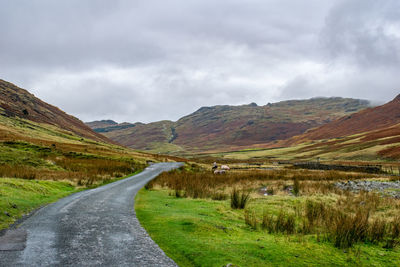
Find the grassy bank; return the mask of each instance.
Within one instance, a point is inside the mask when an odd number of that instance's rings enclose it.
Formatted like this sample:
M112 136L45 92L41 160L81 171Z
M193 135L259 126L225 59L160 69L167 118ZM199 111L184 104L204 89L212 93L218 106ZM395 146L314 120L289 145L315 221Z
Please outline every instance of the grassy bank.
M29 180L13 178L0 178L0 230L6 228L24 215L41 206L55 201L79 190L74 187L74 186L67 182L47 181Z
M166 252L182 266L222 266L231 263L241 266L316 266L324 265L333 266L396 266L400 260L400 200L380 195L375 192L355 192L343 191L334 185L337 181L365 179L389 181L387 177L372 174L337 171L324 171L289 169L265 170L231 171L222 175L215 175L208 171L181 169L162 174L147 184L137 197L136 208L139 219L155 240Z
M96 187L125 177L133 172L141 171L146 165L146 161L168 161L169 158L139 152L113 144L100 142L85 138L52 125L34 122L16 117L4 116L0 114L0 229L4 229L23 215L39 207L79 190Z
M223 266L230 263L240 266L318 266L322 265L333 266L396 266L400 261L400 251L396 249L389 250L370 244L361 243L349 249L337 249L328 241L320 240L314 235L297 235L269 234L265 231L255 230L244 223L245 211L241 210L230 210L228 201L217 201L200 199L177 198L170 195L168 190L148 190L142 189L137 196L135 205L138 218L154 240L165 252L181 266ZM301 201L301 199L294 200L284 196L276 196L263 201L265 206L275 207L293 201ZM256 200L249 205L259 206Z
M79 191L105 185L137 174L141 172L141 170L136 171L136 172L123 177L116 177L111 179L103 180L102 183L92 184L89 186L77 186L71 181L60 181L30 180L15 178L0 178L0 230L5 229L21 217L42 206L56 201L63 197Z

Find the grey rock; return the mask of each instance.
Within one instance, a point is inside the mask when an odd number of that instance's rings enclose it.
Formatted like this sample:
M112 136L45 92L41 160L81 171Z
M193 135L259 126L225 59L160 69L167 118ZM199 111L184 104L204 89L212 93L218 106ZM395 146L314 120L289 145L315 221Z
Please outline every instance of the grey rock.
M355 192L365 191L370 192L376 192L389 196L396 198L400 198L400 190L396 192L396 189L400 189L400 181L392 182L369 181L348 181L346 182L341 182L335 183L335 186L340 189ZM394 190L395 191L391 191L389 190Z

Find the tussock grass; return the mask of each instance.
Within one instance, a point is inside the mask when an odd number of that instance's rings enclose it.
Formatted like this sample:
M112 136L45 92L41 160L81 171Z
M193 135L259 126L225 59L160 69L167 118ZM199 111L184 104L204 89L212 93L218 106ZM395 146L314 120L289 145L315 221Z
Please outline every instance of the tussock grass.
M218 192L224 193L227 188L242 187L246 185L261 183L271 181L280 181L284 187L286 182L291 182L295 181L294 191L298 193L302 190L308 191L312 190L317 191L330 191L332 188L331 181L354 179L363 179L367 177L377 177L369 174L349 173L334 171L292 170L265 170L261 171L257 170L237 172L229 172L223 175L215 175L211 172L201 171L194 172L185 170L175 170L162 174L148 183L145 188L152 189L155 185L164 188L169 188L173 190L184 190L187 197L196 198L212 198Z
M163 250L180 266L225 266L230 264L238 266L397 266L399 262L399 247L392 249L387 249L368 243L358 243L353 248L343 249L336 249L323 233L306 235L299 233L290 234L273 232L269 234L267 229L263 230L261 218L264 212L275 219L281 210L296 217L296 231L301 223L292 207L299 206L298 212L303 212L305 200L309 197L303 194L299 197L284 196L279 194L252 200L244 210L232 210L229 206L229 200L224 202L199 199L193 200L168 196L170 190L157 188L157 190L140 190L136 198L135 203L136 213L141 223ZM337 203L328 197L320 198L313 195L312 200L326 202L328 206ZM257 221L256 228L244 223L245 213L249 213L248 220L252 226Z
M340 199L334 204L329 205L323 202L314 201L307 199L303 205L293 213L286 213L281 210L277 215L264 211L261 220L261 229L268 231L268 233L280 233L310 235L308 234L324 235L326 240L331 241L337 248L348 248L353 246L359 242L367 242L375 244L383 243L383 247L392 248L399 244L400 232L400 221L398 217L391 218L389 217L374 217L370 216L381 206L376 207L374 197L369 198L365 198L366 193L362 196L355 197L351 195L344 196L345 200ZM357 204L359 199L369 199L365 205L361 206ZM344 202L348 203L346 209L342 206ZM250 225L247 219L245 217L245 223ZM353 207L349 207L349 203L353 203ZM253 222L259 219L254 217ZM376 194L370 194L371 196ZM246 212L251 213L251 211Z
M219 200L225 200L228 192L230 208L239 210L244 209L244 223L254 230L262 230L272 234L301 235L316 235L330 242L338 248L349 248L360 242L367 242L393 248L398 244L399 239L400 227L395 215L400 209L400 201L382 197L374 193L362 192L358 194L342 191L333 186L334 182L340 180L369 178L376 177L375 175L334 171L292 170L273 170L238 172L229 172L224 175L215 175L207 171L194 172L182 169L162 174L147 184L146 189L159 188L167 188L173 191L170 195L180 198L195 198ZM286 202L287 207L277 210L265 209L261 215L257 199L263 199L255 190L268 184L267 191L275 194L269 198L289 196L298 200L294 202ZM325 196L329 196L330 201L325 201Z
M264 213L262 217L261 229L269 231L267 232L269 233L281 233L292 234L296 232L295 217L293 214L288 214L285 212L281 210L275 218L272 214Z
M101 183L112 178L116 178L125 176L136 171L144 168L144 165L131 160L119 160L95 158L96 159L76 158L57 157L55 158L46 158L54 166L50 169L42 168L35 168L31 166L23 165L14 165L8 164L0 165L0 177L19 178L30 180L36 179L57 181L68 180L75 182L78 186L89 186L93 184Z
M231 208L236 209L244 209L246 206L250 198L250 192L240 191L236 188L234 188L231 193L230 198Z

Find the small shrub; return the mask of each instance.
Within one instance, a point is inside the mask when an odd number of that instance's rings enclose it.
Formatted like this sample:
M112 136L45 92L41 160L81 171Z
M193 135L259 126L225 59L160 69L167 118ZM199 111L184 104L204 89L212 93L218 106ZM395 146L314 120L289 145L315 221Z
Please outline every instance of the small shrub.
M307 199L305 206L305 216L307 219L310 226L312 227L320 221L324 219L325 219L326 213L327 213L327 209L324 203L319 202L315 202L308 200Z
M396 239L400 237L400 217L397 217L393 219L392 224L392 238Z
M384 248L388 249L392 249L397 246L400 242L399 238L400 236L400 217L395 217L391 223L391 231L389 236L384 247Z
M264 211L262 220L261 227L263 230L267 230L270 234L274 232L275 225L273 215L269 214L265 211Z
M258 221L257 219L254 211L251 211L245 210L244 217L245 215L245 223L251 227L252 229L256 230L258 226Z
M174 196L177 198L182 198L186 195L185 194L182 190L175 190L174 192Z
M290 215L282 211L279 213L275 220L273 216L274 215L268 214L268 213L264 211L262 220L261 224L261 228L268 231L268 233L283 233L292 234L296 232L295 216L294 214L290 214Z
M296 229L295 220L295 216L291 214L286 217L286 219L284 227L285 231L287 234L291 234L295 233Z
M303 220L302 223L301 229L301 233L306 234L310 234L312 232L313 226L311 226L309 222L307 220Z
M372 224L370 226L368 236L369 241L373 243L377 243L383 240L386 234L386 231L387 227L386 222L380 219L376 219L378 220L374 220Z
M282 211L278 214L276 221L275 222L275 232L285 233L289 234L293 234L295 231L295 216L293 215L289 215Z
M284 230L285 220L285 215L281 210L277 217L275 223L275 232L284 232L285 228Z
M250 193L248 192L241 191L241 192L235 188L232 190L231 197L231 208L236 209L244 209L246 206L250 197Z
M367 235L369 227L368 221L369 217L369 213L359 209L355 215L348 215L338 211L336 217L333 223L333 227L331 233L331 237L333 238L335 247L342 248L348 248L353 246L357 242L366 240Z
M155 184L151 182L153 181L149 181L144 187L146 190L150 190L153 189L154 185Z

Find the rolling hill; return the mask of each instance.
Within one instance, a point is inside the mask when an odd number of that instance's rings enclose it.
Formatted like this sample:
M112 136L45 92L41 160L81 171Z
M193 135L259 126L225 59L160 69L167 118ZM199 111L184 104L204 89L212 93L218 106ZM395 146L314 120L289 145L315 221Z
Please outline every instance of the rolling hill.
M400 95L399 95L388 103L381 106L366 109L354 114L349 115L317 128L308 131L303 135L292 139L291 142L295 141L297 142L307 140L317 140L341 137L370 131L381 130L385 128L393 126L400 123Z
M341 118L316 128L311 129L300 135L279 142L266 144L258 149L250 151L241 151L234 153L223 155L226 157L247 159L248 158L270 158L296 160L310 160L318 158L328 161L338 160L357 161L391 161L400 159L400 95L384 105L366 109L361 111Z
M138 152L115 144L104 136L96 133L78 119L35 97L27 91L0 79L0 231L8 226L22 216L39 207L63 197L86 188L92 188L115 180L141 170L145 167L148 161L167 161L172 159L164 156Z
M136 149L147 150L154 152L173 153L177 154L210 151L228 151L289 138L303 133L309 129L325 124L343 116L348 115L369 107L369 101L336 97L334 98L315 98L307 100L297 100L285 101L259 106L254 103L248 105L234 106L223 105L221 106L203 107L195 112L184 117L175 122L169 121L163 121L146 124L140 123L128 123L118 124L112 121L100 121L87 123L94 131L98 132L119 143Z
M383 105L376 107L367 109L351 115L339 119L315 129L310 130L304 134L288 140L285 145L301 144L310 141L315 143L311 145L301 151L308 151L319 150L319 156L325 156L342 151L343 155L348 154L350 159L356 159L365 156L372 159L375 154L377 158L396 159L400 158L400 94L391 101Z
M58 108L49 104L48 104L37 98L26 90L18 87L11 83L0 79L0 113L5 116L13 117L17 117L40 123L45 123L53 125L65 130L70 131L80 136L109 143L112 141L104 136L93 131L79 119L67 114Z
M100 183L105 180L130 173L135 169L142 168L148 160L159 161L169 160L165 157L137 152L131 149L117 145L106 137L96 133L78 119L49 104L45 103L28 92L28 91L0 79L0 177L10 177L30 179L65 180L82 185Z

